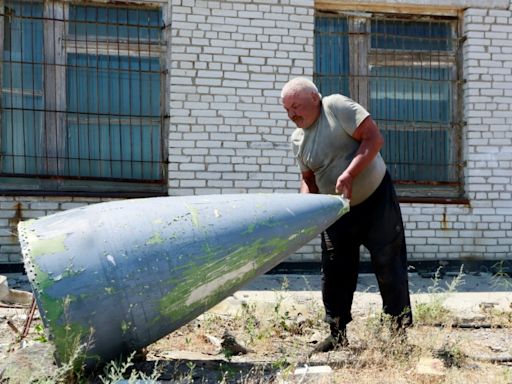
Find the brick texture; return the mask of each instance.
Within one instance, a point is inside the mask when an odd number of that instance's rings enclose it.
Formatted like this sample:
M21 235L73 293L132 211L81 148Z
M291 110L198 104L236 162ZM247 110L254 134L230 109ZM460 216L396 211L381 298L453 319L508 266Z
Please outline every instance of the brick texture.
M201 1L191 0L170 0L169 80L171 93L169 97L169 195L186 195L275 192L298 193L299 173L289 147L289 136L294 128L279 104L280 89L289 78L301 75L312 76L314 59L314 0ZM511 8L497 9L490 1L487 9L483 0L481 8L465 8L462 18L465 40L463 48L464 103L464 119L467 124L464 130L465 189L470 204L402 204L410 260L454 259L510 259L512 254L512 19ZM21 261L16 233L16 222L100 201L73 197L45 198L26 196L4 197L0 198L0 263L12 263ZM319 260L319 242L317 238L289 258L294 261Z

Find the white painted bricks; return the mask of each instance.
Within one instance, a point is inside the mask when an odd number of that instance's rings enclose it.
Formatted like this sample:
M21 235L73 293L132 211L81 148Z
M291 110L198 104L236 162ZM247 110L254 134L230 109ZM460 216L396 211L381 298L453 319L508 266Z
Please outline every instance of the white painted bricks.
M298 193L299 174L289 147L289 136L293 128L279 102L280 89L289 78L300 75L313 76L314 42L314 0L205 1L187 0L170 0L171 29L169 75L169 195L235 193L280 192ZM463 152L465 162L465 189L469 205L443 204L402 204L410 259L510 259L512 254L512 19L510 7L500 10L496 1L477 1L479 9L465 7L462 19L465 41L463 46L464 110ZM20 262L21 258L14 228L19 215L15 204L21 204L23 220L99 201L94 199L1 196L0 201L0 263ZM307 261L319 259L319 242L317 238L289 259Z

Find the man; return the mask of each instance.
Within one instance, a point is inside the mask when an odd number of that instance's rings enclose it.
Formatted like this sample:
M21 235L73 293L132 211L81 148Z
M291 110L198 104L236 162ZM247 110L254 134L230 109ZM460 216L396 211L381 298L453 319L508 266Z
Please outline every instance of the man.
M412 319L408 283L406 246L401 213L392 181L379 151L383 144L383 138L375 122L362 106L339 93L322 98L313 82L303 77L291 79L283 88L281 94L282 103L289 117L297 126L291 137L292 147L302 175L300 193L342 194L350 200L350 211L321 234L322 260L322 294L326 315L325 319L330 327L330 335L315 348L314 352L326 352L348 344L345 326L352 320L351 311L352 302L357 283L360 245L364 245L369 251L383 302L383 311L392 317L394 331L401 331L412 323Z

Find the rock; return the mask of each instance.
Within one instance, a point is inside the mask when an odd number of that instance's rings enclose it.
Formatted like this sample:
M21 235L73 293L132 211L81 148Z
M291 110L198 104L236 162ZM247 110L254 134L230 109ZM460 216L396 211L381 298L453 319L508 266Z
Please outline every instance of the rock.
M325 334L323 334L317 331L315 331L307 341L308 343L312 344L316 344L323 340L325 338Z
M207 341L216 347L221 348L222 344L222 340L214 336L207 334L205 334L205 337Z
M58 368L54 363L53 353L55 349L51 343L43 343L35 342L33 343L27 343L25 347L21 348L9 353L6 357L0 364L0 377L7 382L11 384L25 384L35 382L52 382L51 378L55 376Z
M227 331L226 330L221 341L222 352L227 356L234 356L244 354L251 352L251 350L238 343L234 336Z
M421 375L436 376L444 376L446 373L446 368L442 360L436 358L422 357L419 361L416 366L416 372Z
M332 379L330 379L333 371L331 367L326 365L316 366L312 366L304 365L303 367L299 367L291 374L283 374L282 372L278 372L277 376L278 378L278 383L282 384L295 383L295 382L316 384L321 383L326 383L331 382Z
M32 302L33 297L32 293L24 291L12 289L8 289L8 282L6 276L0 275L0 301L9 304L25 305L29 306Z

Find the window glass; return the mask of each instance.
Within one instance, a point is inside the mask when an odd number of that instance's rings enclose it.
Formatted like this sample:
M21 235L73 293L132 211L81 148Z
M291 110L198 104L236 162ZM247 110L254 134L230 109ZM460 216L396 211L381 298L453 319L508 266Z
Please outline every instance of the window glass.
M348 26L346 17L331 17L327 18L316 18L315 23L315 82L324 95L335 93L349 94L349 61Z
M446 22L426 21L388 20L375 19L371 23L371 47L383 49L426 51L448 51L452 49L452 40L450 39L452 28L450 24Z
M87 38L91 37L100 38L128 39L138 41L159 41L161 36L161 14L160 10L137 9L125 8L112 8L74 5L70 7L69 17L70 22L69 27L69 33L81 38Z
M436 122L449 124L452 114L452 88L449 80L451 68L437 68L388 66L386 67L372 67L370 71L370 98L371 102L370 107L373 117L379 120L390 121L413 121L419 123L432 123Z
M4 7L4 29L2 79L2 115L1 144L2 155L1 172L5 174L37 174L37 159L40 155L39 139L42 134L43 88L43 9L42 4L26 2L5 2Z
M162 11L158 9L97 5L78 5L48 2L45 6L40 2L5 1L2 74L1 149L0 168L3 188L56 189L79 191L102 190L133 190L164 191L166 181L165 170L163 98L164 60L165 54L162 42Z
M159 66L157 58L133 58L122 56L117 57L88 55L73 55L69 54L68 58L67 85L67 109L69 161L66 173L71 175L109 177L125 179L158 179L159 173L160 123L160 77L159 70L151 69Z
M461 109L457 98L460 86L457 51L458 41L456 37L457 19L411 15L381 14L355 14L338 15L318 12L316 17L315 30L315 65L314 80L322 94L342 93L359 102L369 110L385 138L385 144L381 152L394 179L403 195L453 197L462 195L461 138Z

